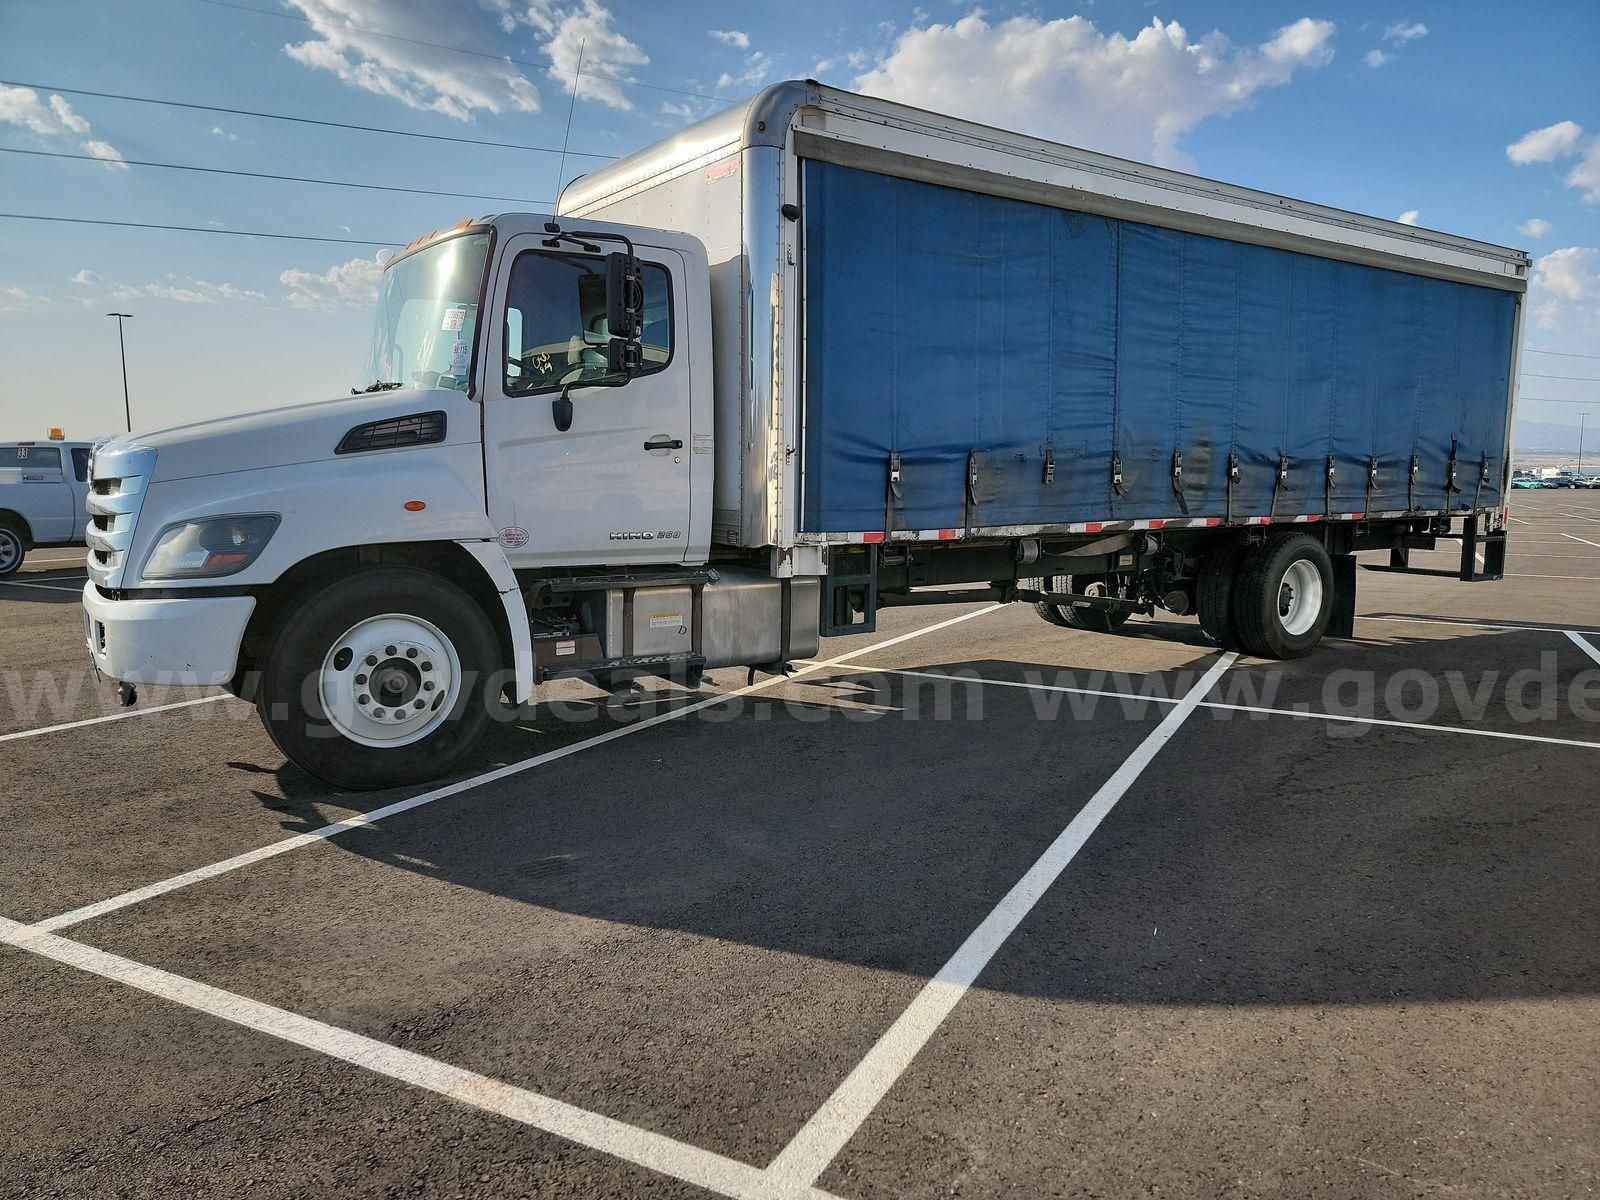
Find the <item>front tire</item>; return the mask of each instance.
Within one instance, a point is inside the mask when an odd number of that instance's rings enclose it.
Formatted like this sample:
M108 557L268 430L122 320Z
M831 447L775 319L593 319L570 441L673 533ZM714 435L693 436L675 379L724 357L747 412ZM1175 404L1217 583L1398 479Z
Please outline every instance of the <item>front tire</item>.
M1051 624L1087 632L1112 633L1119 631L1129 618L1129 612L1116 612L1039 602L1034 605L1040 616ZM1113 596L1105 575L1076 576L1045 577L1031 581L1041 591L1061 591L1086 595Z
M420 782L446 774L468 754L484 729L498 693L499 641L484 612L465 591L437 575L411 568L376 568L340 579L301 597L280 615L266 653L256 700L259 716L276 745L296 766L337 787L355 790L381 789Z
M1247 551L1242 570L1234 585L1234 618L1240 642L1247 652L1262 658L1293 659L1309 653L1321 640L1333 612L1334 584L1332 561L1321 542L1307 534L1279 534Z
M7 577L17 572L23 563L27 547L25 538L21 530L11 520L0 520L0 578Z

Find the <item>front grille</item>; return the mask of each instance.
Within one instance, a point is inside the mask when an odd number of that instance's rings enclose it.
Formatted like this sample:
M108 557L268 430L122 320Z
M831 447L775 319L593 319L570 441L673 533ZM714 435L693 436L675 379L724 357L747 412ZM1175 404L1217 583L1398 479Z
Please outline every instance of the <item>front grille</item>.
M152 448L113 442L98 447L91 463L92 478L86 504L88 519L83 531L88 548L87 567L91 580L103 589L121 586L134 531L156 455Z

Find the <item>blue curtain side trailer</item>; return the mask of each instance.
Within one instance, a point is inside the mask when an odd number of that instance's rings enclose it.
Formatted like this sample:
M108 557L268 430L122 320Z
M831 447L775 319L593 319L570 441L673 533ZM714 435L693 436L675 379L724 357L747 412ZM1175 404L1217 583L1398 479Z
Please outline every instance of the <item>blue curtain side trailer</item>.
M1032 600L1055 623L1110 630L1136 611L1195 612L1217 640L1268 655L1303 653L1327 631L1348 632L1354 606L1355 550L1389 550L1383 569L1411 570L1408 552L1459 539L1459 578L1498 578L1503 570L1511 427L1528 259L1522 252L1112 158L804 82L786 83L568 186L560 211L681 230L705 242L712 266L716 423L714 542L732 556L763 557L777 575L822 575L824 633L870 630L878 604L972 600L974 582L995 598ZM1290 636L1310 589L1298 552L1325 586L1310 628Z

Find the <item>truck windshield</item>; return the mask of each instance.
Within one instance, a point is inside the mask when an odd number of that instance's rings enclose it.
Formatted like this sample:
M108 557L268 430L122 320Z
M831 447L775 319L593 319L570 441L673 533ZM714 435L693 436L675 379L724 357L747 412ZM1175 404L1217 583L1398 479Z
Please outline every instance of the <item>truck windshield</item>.
M385 387L443 387L466 391L471 367L471 353L479 316L478 302L490 235L482 232L450 238L395 262L383 272L372 341L356 390L379 390Z

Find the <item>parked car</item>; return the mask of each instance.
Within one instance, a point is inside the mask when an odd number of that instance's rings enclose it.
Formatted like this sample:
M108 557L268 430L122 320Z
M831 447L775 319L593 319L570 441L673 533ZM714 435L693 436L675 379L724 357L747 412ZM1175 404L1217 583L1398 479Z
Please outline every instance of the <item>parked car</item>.
M1542 481L1537 478L1529 476L1518 476L1513 479L1511 485L1513 489L1540 489L1543 485Z
M11 575L21 567L27 551L38 546L83 543L91 442L39 442L0 443L0 577Z
M1572 478L1565 476L1554 476L1545 478L1542 482L1542 486L1546 488L1571 488L1576 486Z

